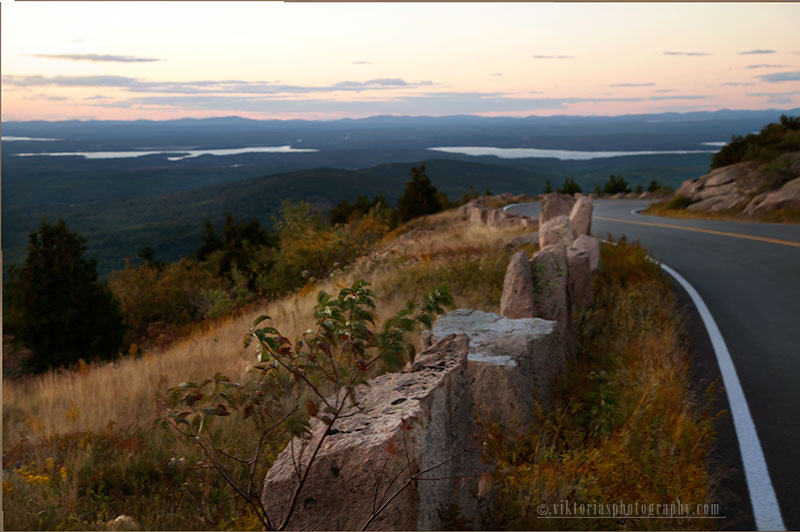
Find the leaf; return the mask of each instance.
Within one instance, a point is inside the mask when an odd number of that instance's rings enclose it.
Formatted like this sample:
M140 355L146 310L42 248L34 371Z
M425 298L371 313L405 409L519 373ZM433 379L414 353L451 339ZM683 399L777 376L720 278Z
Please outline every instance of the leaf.
M492 474L487 472L482 474L479 481L478 488L478 498L484 498L491 491L492 485Z
M272 319L268 316L266 315L262 315L260 316L254 320L253 325L253 327L255 327L263 321L268 319Z
M316 416L318 412L318 408L317 407L311 399L307 399L307 410L309 414L312 418Z

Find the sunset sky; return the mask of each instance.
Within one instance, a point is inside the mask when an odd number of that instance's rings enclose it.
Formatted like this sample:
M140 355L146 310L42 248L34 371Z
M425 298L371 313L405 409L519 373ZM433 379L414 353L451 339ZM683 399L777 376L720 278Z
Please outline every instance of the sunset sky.
M252 118L294 118L329 119L378 115L437 115L470 114L519 116L566 114L597 115L722 109L787 109L800 106L800 4L582 4L520 3L498 4L453 3L363 4L228 2L2 2L2 120L121 119L159 119L237 115Z

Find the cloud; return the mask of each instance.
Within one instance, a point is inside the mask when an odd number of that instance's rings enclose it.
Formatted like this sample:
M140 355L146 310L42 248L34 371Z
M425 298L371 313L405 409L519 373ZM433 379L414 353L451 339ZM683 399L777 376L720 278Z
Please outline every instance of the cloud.
M673 89L657 89L659 90L655 90L652 92L659 93L668 93L677 92Z
M754 85L754 83L750 82L726 82L721 85L726 86L750 86Z
M766 97L769 103L784 104L788 104L793 102L793 96L800 95L800 91L791 91L793 92L771 93L748 93L747 96L758 97Z
M786 68L790 66L791 65L781 65L761 64L756 64L752 65L748 65L747 68L749 69L770 68Z
M106 100L111 99L111 97L100 95L94 95L96 96L86 97L82 99L88 101L95 100Z
M708 56L712 54L702 52L694 52L696 51L688 52L665 51L663 54L673 56Z
M38 101L42 100L53 101L64 101L68 99L68 98L62 96L50 95L40 93L29 96L22 98L29 101Z
M713 97L709 95L665 95L663 96L653 96L649 97L649 100L657 101L666 100L688 100L705 99Z
M60 76L46 77L39 75L22 76L8 75L2 78L4 85L26 87L47 86L70 87L116 87L130 92L145 93L192 94L301 94L335 92L339 91L358 92L369 90L381 90L410 89L434 85L433 81L408 82L399 78L378 78L361 82L357 81L344 81L322 86L301 86L281 84L275 82L263 81L224 80L218 81L205 80L173 82L149 81L123 76L102 75L90 76Z
M568 55L532 55L531 57L535 59L571 59L575 57L576 56Z
M762 75L758 76L761 80L771 83L776 83L790 81L796 81L800 80L800 71L795 71L791 72L781 72L769 74Z
M372 63L368 61L354 61L353 64L356 65L371 65Z
M493 73L492 76L497 77L503 76L503 74L501 73Z
M162 60L157 58L148 58L131 56L111 55L89 54L30 54L34 57L49 59L59 59L75 61L106 62L121 62L125 63L146 62L156 62Z
M646 83L623 83L613 84L609 86L611 87L646 87L653 86L656 84L652 82L648 82Z
M775 52L774 50L768 49L755 49L741 52L740 51L738 55L751 55L770 54L774 54Z

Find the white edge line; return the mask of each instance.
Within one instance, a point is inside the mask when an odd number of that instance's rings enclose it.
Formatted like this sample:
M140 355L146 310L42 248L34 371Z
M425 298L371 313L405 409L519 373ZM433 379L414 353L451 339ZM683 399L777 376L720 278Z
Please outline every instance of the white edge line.
M503 207L502 209L505 213L509 208L519 205L523 205L527 203L512 203L514 204L510 204Z
M738 441L757 529L781 531L786 530L755 427L748 405L729 352L719 329L705 303L691 284L677 272L661 262L660 267L670 275L687 291L698 311L711 340L723 380Z

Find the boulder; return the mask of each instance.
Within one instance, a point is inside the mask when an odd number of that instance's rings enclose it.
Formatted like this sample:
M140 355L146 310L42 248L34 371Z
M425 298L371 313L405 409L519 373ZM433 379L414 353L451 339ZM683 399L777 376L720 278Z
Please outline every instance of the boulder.
M600 266L600 240L595 237L584 235L580 235L571 246L577 249L586 252L589 258L590 271L597 271Z
M470 200L470 201L460 206L457 210L458 218L462 220L467 220L469 217L469 212L474 206L476 200Z
M546 409L552 408L555 380L566 368L566 351L556 322L537 318L511 319L495 314L469 309L458 309L438 318L433 327L434 338L443 338L453 334L464 334L469 337L468 372L470 386L478 420L500 423L515 434L532 428L535 423L534 412L539 405Z
M478 206L473 206L467 210L467 219L470 223L479 224L486 224L489 216L490 209Z
M550 219L559 216L569 216L575 200L573 196L565 194L553 193L544 194L541 201L541 211L539 219L540 226Z
M500 313L504 316L511 318L533 318L536 314L533 296L533 282L529 260L525 251L519 251L512 256L506 271L503 290L500 305Z
M746 214L756 216L763 216L780 209L800 209L800 176L784 184L781 188L776 191L761 194L753 198L746 207L743 212Z
M695 179L684 181L675 193L675 196L687 196L695 202L686 209L695 212L717 212L742 206L756 192L760 179L757 164L746 161L746 163L739 163L715 169L707 174Z
M538 232L534 232L529 235L526 235L515 237L508 242L507 247L512 248L538 243Z
M548 220L539 227L539 244L541 249L551 245L562 245L566 246L571 245L576 238L576 232L567 215L560 215Z
M561 325L564 332L568 331L570 325L567 294L568 268L565 246L561 245L547 246L534 254L531 263L533 277L535 306L540 317L550 320L555 320Z
M502 222L511 218L515 218L518 216L508 213L502 209L488 209L486 225L494 226L498 226L502 225Z
M570 312L580 311L585 309L592 305L593 301L593 297L592 278L590 266L590 259L588 253L573 247L566 248L568 267L568 295Z
M579 197L576 200L569 214L569 219L576 232L577 235L589 235L591 231L591 223L593 207L593 203L591 199L587 197Z
M330 427L315 417L311 422L311 435L304 439L294 437L280 454L266 476L261 500L276 527L286 514L297 484L298 470L304 471L315 448L325 436L298 497L286 529L360 530L378 507L409 479L407 467L415 471L433 470L421 476L430 480L411 482L371 523L369 529L392 530L437 530L442 524L436 509L454 505L473 526L478 526L477 477L487 469L479 463L479 453L473 450L474 419L466 369L469 339L465 336L449 335L418 355L409 372L384 374L357 388L355 395L360 408L352 407Z
M728 194L710 196L688 206L685 210L692 212L707 212L714 213L735 208L747 198L738 192Z

